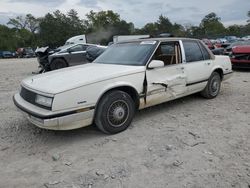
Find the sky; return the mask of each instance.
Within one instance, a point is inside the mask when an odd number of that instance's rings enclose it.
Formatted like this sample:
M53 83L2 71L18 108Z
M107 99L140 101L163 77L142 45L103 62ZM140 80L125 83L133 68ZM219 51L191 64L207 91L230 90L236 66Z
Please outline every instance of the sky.
M106 10L112 10L115 12L120 14L122 19L126 20L128 22L133 22L137 28L141 28L147 23L156 21L160 14L169 18L173 22L179 23L185 25L191 24L198 25L204 16L211 12L215 12L220 17L224 25L242 24L246 24L247 18L247 12L250 11L250 0L0 0L0 24L6 24L10 18L30 13L35 16L38 17L44 16L46 13L55 11L57 9L65 13L71 9L77 10L81 18L84 19L86 14L91 10L97 11Z

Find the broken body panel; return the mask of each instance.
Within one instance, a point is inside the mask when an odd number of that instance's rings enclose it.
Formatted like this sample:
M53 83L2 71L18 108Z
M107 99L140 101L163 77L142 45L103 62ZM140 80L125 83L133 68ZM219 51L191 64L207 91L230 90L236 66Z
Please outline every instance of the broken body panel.
M231 60L233 68L250 68L250 45L246 46L237 46L232 49Z

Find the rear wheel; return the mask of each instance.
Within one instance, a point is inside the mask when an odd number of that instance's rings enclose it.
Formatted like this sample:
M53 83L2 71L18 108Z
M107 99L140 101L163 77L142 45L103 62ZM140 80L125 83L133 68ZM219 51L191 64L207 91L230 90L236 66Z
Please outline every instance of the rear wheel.
M118 133L123 131L126 130L131 123L135 113L135 104L131 96L124 92L122 91L117 90L109 92L103 96L99 104L98 105L96 114L95 119L95 123L100 130L105 133L112 134Z
M55 70L67 67L67 64L65 60L61 59L57 59L53 60L50 66L51 71L52 70Z
M209 80L206 87L201 93L202 96L209 99L215 98L219 93L221 85L221 78L219 74L220 73L214 72L213 72L209 79Z

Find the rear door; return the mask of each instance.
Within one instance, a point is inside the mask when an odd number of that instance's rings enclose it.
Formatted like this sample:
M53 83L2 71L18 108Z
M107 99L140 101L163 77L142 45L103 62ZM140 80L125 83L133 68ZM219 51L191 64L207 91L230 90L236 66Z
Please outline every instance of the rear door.
M187 75L187 86L189 91L195 90L199 90L203 89L207 82L209 78L211 73L213 60L210 54L204 46L197 40L184 40L183 42L182 40L183 46L184 51L183 49L184 55L183 53L184 59L183 57L184 64L183 64L185 71Z
M160 44L153 57L152 60L160 60L164 62L165 66L153 69L146 69L147 89L146 102L145 107L151 106L157 104L176 98L186 92L186 76L183 65L181 59L180 43L177 41L173 42L165 42Z

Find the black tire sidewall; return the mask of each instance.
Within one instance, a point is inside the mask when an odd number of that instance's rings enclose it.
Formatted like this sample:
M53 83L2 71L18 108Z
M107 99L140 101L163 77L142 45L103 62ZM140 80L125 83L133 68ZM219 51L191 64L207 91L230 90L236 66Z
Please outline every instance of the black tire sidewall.
M208 88L208 93L210 98L215 98L219 93L221 85L221 79L219 73L215 72L213 72L210 78L208 84L208 86L207 90ZM219 84L218 88L219 87L217 92L214 96L212 89L213 79L217 79L219 80Z
M112 91L104 95L101 100L97 108L97 111L95 121L98 128L102 131L109 134L113 134L121 132L127 129L128 127L131 123L133 119L135 112L135 104L132 98L126 93L125 92L116 90L117 91ZM109 122L107 118L108 110L111 104L115 102L121 100L122 100L126 102L128 106L129 110L129 112L127 120L119 127L113 127Z
M50 68L51 70L55 70L67 67L67 62L66 64L65 60L61 59L55 59L55 61L54 59L50 65ZM57 65L60 64L63 66L60 68L58 68Z

